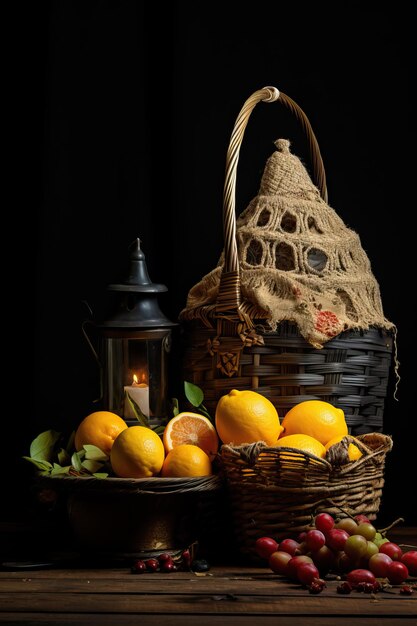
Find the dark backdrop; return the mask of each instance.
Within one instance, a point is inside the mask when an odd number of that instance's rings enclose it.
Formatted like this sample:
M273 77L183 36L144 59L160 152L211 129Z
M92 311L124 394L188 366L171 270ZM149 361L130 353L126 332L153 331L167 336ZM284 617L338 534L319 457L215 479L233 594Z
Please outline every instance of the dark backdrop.
M388 458L381 520L391 521L398 513L410 524L417 522L413 497L400 494L416 494L415 443L410 434L415 423L414 406L415 283L410 280L412 235L408 220L414 204L410 154L412 125L408 91L411 80L410 16L401 4L364 8L364 3L339 2L336 9L325 3L289 6L260 0L245 9L240 2L211 3L108 1L13 3L6 25L6 113L2 121L7 134L5 178L6 188L2 246L10 248L3 263L3 333L12 346L4 360L3 393L7 405L3 420L11 434L4 440L8 489L15 507L20 508L24 486L15 484L23 472L19 459L35 435L45 428L71 429L90 411L98 390L98 371L80 332L87 301L98 318L103 311L107 284L122 279L130 241L140 236L152 280L168 285L169 292L161 298L161 307L174 320L184 305L188 289L216 264L222 248L222 191L226 150L235 118L246 98L259 87L275 85L302 106L315 129L326 167L330 202L347 225L358 232L380 286L386 316L397 325L401 380L396 401L391 383L386 403L384 431L394 436L394 449ZM263 167L277 137L290 137L294 152L309 162L298 126L279 104L259 105L251 116L242 147L237 179L237 211L242 211L257 192Z

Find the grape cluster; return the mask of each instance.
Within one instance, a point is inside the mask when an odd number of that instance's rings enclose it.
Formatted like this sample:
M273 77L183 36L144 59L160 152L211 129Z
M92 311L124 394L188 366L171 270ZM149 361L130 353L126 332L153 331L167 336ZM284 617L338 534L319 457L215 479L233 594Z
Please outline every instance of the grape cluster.
M411 576L417 576L417 550L410 550L404 553L399 545L390 541L363 515L358 515L354 518L345 517L336 521L330 514L322 512L316 515L310 529L300 534L297 539L286 538L279 542L270 537L259 537L254 544L257 555L267 561L272 571L308 587L311 593L320 593L326 585L323 579L330 573L341 576L345 579L337 588L338 593L350 593L353 589L367 593L379 591L381 586L377 579L386 579L392 585L401 584Z
M193 559L189 549L185 549L180 552L173 554L166 552L161 553L157 556L144 559L136 559L131 566L131 572L135 574L149 573L158 572L169 573L181 570L205 571L210 568L206 561Z

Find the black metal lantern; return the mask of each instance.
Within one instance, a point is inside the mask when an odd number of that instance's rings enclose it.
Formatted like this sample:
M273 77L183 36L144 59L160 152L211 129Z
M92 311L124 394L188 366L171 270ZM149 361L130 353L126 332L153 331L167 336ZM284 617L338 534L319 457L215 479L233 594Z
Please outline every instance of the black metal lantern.
M128 275L125 281L119 284L111 284L107 287L113 298L112 312L108 318L96 326L100 335L100 356L96 353L88 336L84 330L87 341L101 365L102 400L103 408L119 415L125 419L128 424L137 423L138 415L143 414L151 426L161 425L167 415L167 368L171 342L171 329L178 324L169 320L159 308L158 295L168 290L165 285L153 283L148 274L145 257L140 245L140 239L136 239L130 248L130 262Z

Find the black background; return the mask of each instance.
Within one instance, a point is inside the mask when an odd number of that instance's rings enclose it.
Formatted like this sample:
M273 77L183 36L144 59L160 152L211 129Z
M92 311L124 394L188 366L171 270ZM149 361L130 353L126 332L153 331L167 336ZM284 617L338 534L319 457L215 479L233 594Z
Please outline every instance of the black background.
M188 289L216 264L223 245L221 219L225 157L231 130L242 104L254 90L273 84L294 99L306 111L318 138L327 174L330 203L347 225L358 232L380 286L386 316L397 325L401 380L396 401L392 379L386 402L384 431L394 437L394 447L388 458L380 520L389 522L401 514L409 525L416 524L415 499L415 364L415 282L411 280L413 233L408 220L414 209L411 136L414 131L408 90L411 83L410 14L397 2L390 11L353 2L323 3L293 6L259 0L245 9L240 2L159 3L126 1L12 3L6 23L5 81L3 125L7 139L3 147L5 183L3 218L3 291L3 334L12 347L3 353L4 426L11 431L3 441L9 502L19 511L23 501L25 472L20 461L34 435L45 429L70 430L91 410L98 391L98 371L80 332L87 302L98 318L104 310L107 285L123 278L129 243L140 236L152 280L166 284L169 290L159 301L165 313L175 321L185 302ZM252 115L243 141L237 179L237 212L242 211L257 192L264 165L278 136L291 139L294 151L308 164L305 144L297 124L280 104L259 104ZM172 394L180 394L173 379Z

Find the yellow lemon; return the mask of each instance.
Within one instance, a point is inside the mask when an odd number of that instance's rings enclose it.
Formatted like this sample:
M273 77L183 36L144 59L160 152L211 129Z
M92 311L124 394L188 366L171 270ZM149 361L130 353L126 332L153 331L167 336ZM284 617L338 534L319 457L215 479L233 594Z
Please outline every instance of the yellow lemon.
M302 451L310 453L320 458L324 458L326 453L326 448L321 442L309 435L299 434L294 434L292 435L284 436L279 438L275 445L279 447L282 446L291 448L295 448Z
M149 477L158 475L164 462L165 454L164 447L161 438L149 427L139 426L132 426L121 432L116 439L111 450L110 461L113 470L117 477L132 478L138 478Z
M77 451L81 450L85 444L95 445L106 454L109 455L115 439L120 432L128 428L126 422L115 413L107 411L98 411L90 414L81 421L76 431L74 443Z
M334 437L348 435L348 429L343 410L334 406L328 402L317 400L308 400L297 404L288 411L282 421L283 432L282 436L297 434L304 434L312 436L324 445Z
M180 444L172 449L166 456L161 472L161 476L166 477L196 477L210 475L212 474L212 468L209 456L198 446L191 444Z
M274 445L282 430L277 410L270 400L258 392L247 390L241 391L234 389L227 394L221 397L216 405L215 423L218 434L224 444L234 444L253 443L259 441L263 441L269 445Z
M349 461L355 461L362 457L362 453L358 447L353 443L349 443L348 448L348 455ZM343 439L344 435L340 435L332 439L325 445L326 451L333 445L340 442Z

